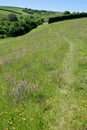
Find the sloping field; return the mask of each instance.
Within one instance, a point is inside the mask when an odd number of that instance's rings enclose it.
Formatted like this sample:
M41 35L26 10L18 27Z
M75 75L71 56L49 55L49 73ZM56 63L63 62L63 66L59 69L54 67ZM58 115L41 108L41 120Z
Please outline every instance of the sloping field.
M28 15L32 14L33 15L37 15L41 18L45 20L46 23L50 17L54 17L59 16L63 13L61 12L55 12L43 10L40 10L30 9L30 12L28 8L27 11L22 11L27 9L25 8L16 7L8 6L0 6L0 18L4 18L6 16L11 13L14 13L19 16L22 15ZM29 11L29 12L28 13L28 11Z
M0 40L0 130L87 130L87 18L72 20L60 22L48 25L44 25L40 26L32 31L28 34L20 37Z
M0 6L0 15L5 15L5 16L9 14L10 13L21 14L25 14L27 13L23 12L23 8L18 7L6 6Z
M18 7L6 6L0 6L0 9L11 11L18 12L19 13L23 13L23 10L22 12L23 8Z

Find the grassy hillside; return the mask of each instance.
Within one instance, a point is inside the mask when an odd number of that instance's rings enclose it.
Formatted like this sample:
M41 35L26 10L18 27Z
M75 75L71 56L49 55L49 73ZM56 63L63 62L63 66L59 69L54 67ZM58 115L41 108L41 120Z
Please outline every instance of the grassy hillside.
M9 14L13 13L17 15L19 18L20 16L21 15L26 15L28 14L24 12L23 9L23 8L16 7L6 6L0 6L0 19L6 18Z
M29 14L36 15L37 15L42 18L43 18L46 23L48 21L50 17L55 17L60 16L64 13L60 12L50 11L44 10L40 10L28 8L24 8L23 11Z
M28 8L30 9L26 8L15 7L9 6L0 6L0 18L2 18L6 16L10 13L14 13L18 15L37 15L42 18L46 21L49 21L47 20L51 17L55 17L61 15L61 12L57 12L42 10L38 10L32 9Z
M0 6L0 9L4 9L7 10L5 9L9 10L22 13L22 9L24 8L17 7L7 6Z
M87 42L87 19L85 18L83 19L71 20L52 24L48 25L44 25L40 26L32 31L28 34L20 37L0 40L0 130L87 130Z
M2 13L6 15L7 13L11 13L12 10L13 12L23 14L24 12L23 13L23 8L18 7L6 6L0 6L0 13Z

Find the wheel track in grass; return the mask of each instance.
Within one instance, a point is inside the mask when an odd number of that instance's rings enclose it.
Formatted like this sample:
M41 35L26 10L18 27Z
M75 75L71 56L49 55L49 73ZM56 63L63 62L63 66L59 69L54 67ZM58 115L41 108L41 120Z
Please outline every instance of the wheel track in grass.
M75 64L74 57L75 49L74 44L71 40L64 36L63 37L68 44L69 46L69 50L64 59L63 66L63 78L65 82L65 84L69 86L73 84L74 80L74 70Z
M81 78L78 76L80 75L75 74L75 72L78 68L78 56L79 52L77 51L79 51L81 47L80 48L80 43L78 44L75 42L74 42L70 39L64 36L63 37L68 45L69 45L69 47L68 51L65 56L62 64L62 77L63 81L61 83L60 93L59 100L59 104L57 106L60 111L59 117L57 117L56 121L57 121L56 123L57 125L54 130L80 130L80 129L82 130L86 128L87 127L85 127L83 122L85 122L87 118L86 114L85 114L87 111L80 103L79 105L79 97L77 96L77 92L75 90L75 86L74 86L77 81L77 77ZM77 84L80 85L80 84L81 83ZM59 120L57 119L60 118Z
M62 75L61 73L62 77L62 82L60 81L61 86L58 91L59 91L59 96L58 94L59 102L57 105L58 106L55 106L54 110L55 112L55 108L58 109L59 109L60 113L59 112L57 116L56 114L56 119L54 120L56 120L55 124L52 129L55 130L64 130L64 126L65 128L65 130L72 130L76 129L71 127L73 126L71 126L73 121L74 116L73 116L75 113L74 109L76 109L77 108L78 110L78 106L77 101L73 93L73 88L72 88L75 81L74 71L76 66L75 63L75 59L74 54L76 53L75 50L75 46L73 42L68 38L64 36L62 36L62 37L69 46L68 52L66 54L63 61L62 66L62 73L61 71Z
M75 46L73 42L68 38L64 36L63 37L65 41L69 46L69 49L66 55L65 56L63 63L62 69L62 73L63 83L61 84L62 86L60 90L61 96L60 95L61 101L60 105L61 109L61 113L65 113L63 114L65 115L61 116L60 124L60 128L61 130L65 127L63 126L67 127L64 129L70 130L71 128L70 123L72 120L73 115L74 111L73 113L73 108L74 106L77 107L77 105L74 95L72 93L72 85L73 87L75 77L74 77L75 61L74 56L75 50Z

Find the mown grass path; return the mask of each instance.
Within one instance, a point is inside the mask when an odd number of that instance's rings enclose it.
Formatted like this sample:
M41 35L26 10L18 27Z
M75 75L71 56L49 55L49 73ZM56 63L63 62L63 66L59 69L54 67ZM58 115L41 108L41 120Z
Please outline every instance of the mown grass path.
M77 81L77 76L75 74L75 70L77 70L78 66L78 60L77 62L76 57L78 54L77 49L80 50L80 45L73 42L72 41L71 39L66 37L67 36L62 36L69 46L69 48L66 54L62 63L62 80L60 89L58 87L58 94L56 98L58 98L59 99L53 102L56 102L56 105L54 105L54 109L59 113L56 113L56 117L54 125L51 129L58 130L82 130L86 129L86 127L81 125L86 123L87 119L86 115L85 114L87 111L87 109L82 106L79 103L80 100L78 96L76 96L77 92L75 90L75 84ZM79 79L81 78L78 75ZM59 108L60 112L58 110ZM79 84L80 86L80 81ZM57 103L58 101L58 105ZM77 114L77 118L76 116ZM85 123L83 123L84 121Z
M75 52L76 54L74 44L71 40L66 37L64 37L65 40L69 46L69 50L66 55L64 59L63 68L63 77L65 81L65 84L69 86L70 85L74 82L74 76L73 71L75 66L73 65L75 65L74 56Z
M72 121L73 111L73 106L74 108L76 104L76 100L74 96L73 94L72 96L72 86L74 83L74 78L75 80L74 73L75 65L74 54L76 53L75 50L75 46L71 40L64 36L63 37L65 41L66 41L69 46L69 49L64 58L64 60L62 64L62 73L63 83L62 81L61 85L62 86L60 90L61 95L60 93L61 100L60 105L59 103L61 110L61 114L63 114L63 116L61 116L61 119L59 125L56 129L56 130L58 129L63 130L65 125L66 128L64 129L69 130L70 130L70 121Z

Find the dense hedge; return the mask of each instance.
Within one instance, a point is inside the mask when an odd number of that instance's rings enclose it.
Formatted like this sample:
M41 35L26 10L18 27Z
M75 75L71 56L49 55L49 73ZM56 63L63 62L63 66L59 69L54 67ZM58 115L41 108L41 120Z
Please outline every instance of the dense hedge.
M37 17L30 15L22 16L19 18L17 18L17 16L10 14L12 15L8 15L8 18L5 20L1 20L0 23L0 38L9 37L14 37L22 35L28 32L34 28L35 28L39 25L42 24L43 20L38 17Z
M72 13L60 16L56 17L50 18L48 22L49 24L55 22L66 20L80 18L87 17L87 13L81 12L83 13Z

